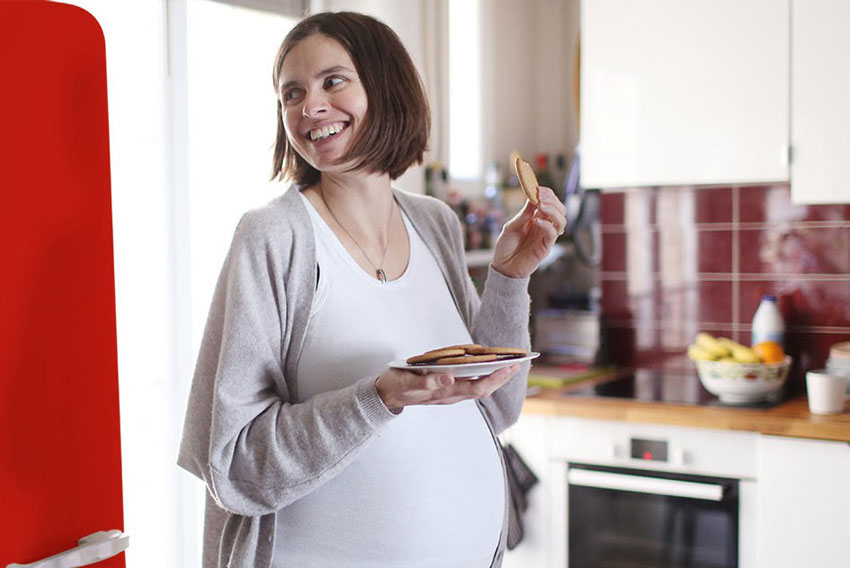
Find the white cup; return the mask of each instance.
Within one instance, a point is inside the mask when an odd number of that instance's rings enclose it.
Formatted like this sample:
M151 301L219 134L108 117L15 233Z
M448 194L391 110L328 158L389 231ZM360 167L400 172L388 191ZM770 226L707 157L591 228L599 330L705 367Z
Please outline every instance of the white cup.
M847 398L846 390L848 381L847 377L829 372L825 370L812 370L807 373L807 388L809 409L812 414L830 414L842 412Z

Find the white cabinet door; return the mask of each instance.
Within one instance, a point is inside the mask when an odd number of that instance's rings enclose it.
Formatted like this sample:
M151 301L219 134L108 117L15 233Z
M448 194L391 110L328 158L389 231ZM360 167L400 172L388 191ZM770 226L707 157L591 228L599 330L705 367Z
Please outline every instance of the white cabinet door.
M788 180L789 102L789 0L724 0L702 1L664 0L583 0L581 11L581 106L582 182L585 187L622 187L653 185L763 182Z
M512 444L526 463L541 481L528 493L528 508L523 516L524 532L523 541L514 549L506 553L503 563L503 568L513 568L542 567L551 565L547 556L552 538L557 538L550 533L550 527L547 521L550 513L550 504L547 499L550 482L547 477L549 460L548 447L549 417L527 414L523 414L518 422L503 434L503 439L508 443ZM564 542L565 535L559 539Z
M848 64L850 53L850 4L845 0L794 0L792 10L791 140L793 151L791 171L792 200L799 203L850 203L850 105L850 68Z
M845 566L850 562L850 465L850 443L763 436L760 442L758 489L759 496L758 519L758 565L773 568L798 568L804 566L820 567Z

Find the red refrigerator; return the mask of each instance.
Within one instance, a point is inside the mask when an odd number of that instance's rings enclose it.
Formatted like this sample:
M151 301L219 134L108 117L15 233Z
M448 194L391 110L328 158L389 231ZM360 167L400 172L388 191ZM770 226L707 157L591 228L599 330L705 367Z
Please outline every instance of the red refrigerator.
M0 271L0 519L0 567L17 566L60 568L93 564L110 568L125 567L123 550L129 542L123 528L120 437L105 56L103 34L94 18L79 8L53 2L0 0Z

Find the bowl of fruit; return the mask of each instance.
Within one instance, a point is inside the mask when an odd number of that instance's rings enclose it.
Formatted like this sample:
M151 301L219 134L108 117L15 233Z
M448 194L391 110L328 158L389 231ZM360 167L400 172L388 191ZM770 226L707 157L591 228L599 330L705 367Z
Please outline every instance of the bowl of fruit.
M781 345L772 341L765 341L749 347L723 337L716 338L705 332L698 334L694 342L688 349L688 355L695 363L700 381L706 390L717 396L721 402L733 404L744 404L762 401L778 393L787 379L793 358L784 354Z

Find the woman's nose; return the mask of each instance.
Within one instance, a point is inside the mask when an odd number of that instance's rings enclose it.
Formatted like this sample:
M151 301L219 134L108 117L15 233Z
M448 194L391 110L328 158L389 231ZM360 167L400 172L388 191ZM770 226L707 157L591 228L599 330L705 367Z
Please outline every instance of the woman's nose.
M311 92L306 94L302 110L303 117L314 118L327 111L328 107L327 99L324 93L320 91L321 92Z

